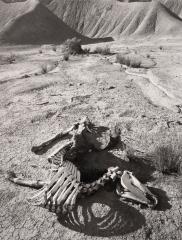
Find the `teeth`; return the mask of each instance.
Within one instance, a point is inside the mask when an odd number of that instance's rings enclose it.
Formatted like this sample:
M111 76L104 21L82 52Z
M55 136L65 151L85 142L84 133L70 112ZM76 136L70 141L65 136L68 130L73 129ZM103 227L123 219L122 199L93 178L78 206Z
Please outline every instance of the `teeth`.
M131 175L133 185L134 185L138 188L143 192L146 192L147 190L147 188L139 182L137 178L132 175L134 174L130 173L130 177Z
M124 198L133 199L131 200L137 201L141 203L148 204L148 200L143 196L142 200L141 197L142 196L136 196L138 195L131 193L133 192L125 192L121 194L121 197Z

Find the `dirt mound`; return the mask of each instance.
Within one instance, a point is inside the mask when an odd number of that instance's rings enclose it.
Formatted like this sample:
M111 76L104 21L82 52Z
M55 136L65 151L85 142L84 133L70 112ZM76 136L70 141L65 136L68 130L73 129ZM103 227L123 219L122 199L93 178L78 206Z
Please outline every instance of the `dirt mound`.
M64 41L69 38L77 37L83 41L88 43L92 42L89 38L85 37L73 30L68 26L60 19L51 12L43 5L39 1L33 0L29 0L24 2L7 3L0 1L0 42L18 44L32 44L55 43L60 43Z
M148 35L169 35L173 34L178 35L182 33L182 22L177 15L173 14L170 10L161 3L156 0L151 2L149 1L143 2L145 1L128 1L131 3L124 1L98 0L100 1L92 0L68 0L66 1L52 0L47 6L50 10L72 28L76 30L81 33L90 37L106 37L111 36L115 38L119 38L123 36L130 36L134 34L139 36ZM169 5L170 1L162 0L172 8L173 7L174 12L178 12L177 9L179 5L173 4Z

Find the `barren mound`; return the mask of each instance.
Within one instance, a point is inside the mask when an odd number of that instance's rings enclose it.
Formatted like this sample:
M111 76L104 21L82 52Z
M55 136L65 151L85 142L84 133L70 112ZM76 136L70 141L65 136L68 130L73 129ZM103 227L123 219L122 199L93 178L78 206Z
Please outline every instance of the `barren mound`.
M67 39L67 38L71 38L76 37L81 39L86 42L90 42L90 39L82 36L74 30L73 30L68 26L60 19L51 12L44 6L36 0L27 0L29 1L12 3L6 3L0 0L0 42L10 43L17 44L30 44L53 43L60 43Z
M182 35L182 21L177 14L180 14L182 8L182 4L179 0L175 1L169 0L161 0L165 5L156 0L152 1L148 0L144 1L124 0L119 1L107 0L52 0L41 1L35 0L14 0L0 0L0 42L19 44L32 44L55 43L60 43L69 38L76 37L82 39L83 42L89 43L93 42L87 37L94 38L103 38L112 37L116 39L123 37L133 36L177 36Z
M180 0L174 0L176 1L172 0L160 0L161 2L162 3L173 12L179 16L182 17L182 1Z
M50 10L72 28L85 35L92 37L106 37L111 36L117 38L124 36L139 35L137 36L150 35L169 35L173 34L178 35L182 33L182 20L161 3L157 1L129 1L131 3L124 1L98 0L100 1L92 0L66 0L61 1L57 0L52 0L47 6ZM167 4L177 13L179 9L180 3L172 5L172 2L163 0Z

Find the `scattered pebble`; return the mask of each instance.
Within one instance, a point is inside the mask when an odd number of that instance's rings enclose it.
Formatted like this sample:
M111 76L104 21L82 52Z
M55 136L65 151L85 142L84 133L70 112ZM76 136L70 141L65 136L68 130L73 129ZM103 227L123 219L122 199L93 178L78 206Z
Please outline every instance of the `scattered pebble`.
M109 85L108 90L115 89L115 86L110 86Z

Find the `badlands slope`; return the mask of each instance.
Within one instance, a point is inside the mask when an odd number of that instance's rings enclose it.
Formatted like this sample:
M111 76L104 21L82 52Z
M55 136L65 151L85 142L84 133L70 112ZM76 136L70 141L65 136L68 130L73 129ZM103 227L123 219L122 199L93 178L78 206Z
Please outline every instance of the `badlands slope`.
M73 30L68 26L60 19L51 12L43 5L38 1L34 0L30 0L23 2L10 3L6 3L0 0L0 42L18 44L31 44L54 43L60 43L69 38L77 37L88 43L91 42L88 38L82 36L74 30Z
M106 0L98 0L100 1L92 0L84 0L80 1L76 0L65 0L61 1L57 0L52 0L47 6L51 11L71 27L81 33L90 37L105 37L111 36L115 38L120 38L124 36L157 36L173 36L182 35L182 20L176 15L167 8L161 3L157 1L149 2L133 2L129 3L116 1ZM178 5L174 4L174 6L169 2L170 7L177 10Z
M182 17L182 1L180 0L174 0L176 1L172 0L161 0L162 3L173 12L176 14L180 17Z
M0 42L18 44L32 44L55 43L62 43L65 39L75 37L81 38L85 42L90 43L92 40L87 38L100 38L111 37L115 39L119 39L125 37L146 37L150 36L157 37L169 37L182 36L182 20L177 16L181 14L182 4L179 0L174 2L170 0L152 1L127 1L99 0L49 0L45 1L31 0L23 1L0 0Z

